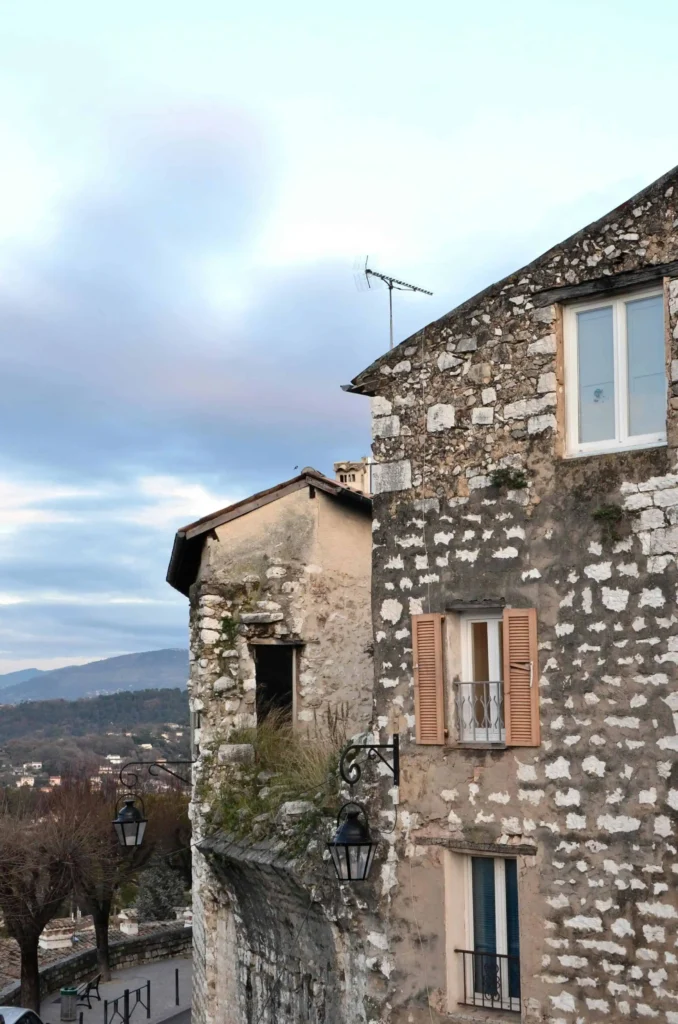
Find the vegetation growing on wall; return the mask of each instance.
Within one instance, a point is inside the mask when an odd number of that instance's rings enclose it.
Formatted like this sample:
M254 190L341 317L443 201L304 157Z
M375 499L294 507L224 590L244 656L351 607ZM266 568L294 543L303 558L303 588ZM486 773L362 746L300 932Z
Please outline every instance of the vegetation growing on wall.
M241 730L230 735L230 744L251 744L254 754L252 763L235 765L228 771L219 773L209 822L212 828L257 839L280 835L281 824L294 833L290 840L290 852L295 853L303 849L309 835L323 818L335 816L341 803L338 767L340 752L345 742L344 717L340 714L329 715L323 729L314 729L312 734L300 735L284 715L272 711L257 728ZM281 819L284 804L292 801L303 801L308 805L298 813Z

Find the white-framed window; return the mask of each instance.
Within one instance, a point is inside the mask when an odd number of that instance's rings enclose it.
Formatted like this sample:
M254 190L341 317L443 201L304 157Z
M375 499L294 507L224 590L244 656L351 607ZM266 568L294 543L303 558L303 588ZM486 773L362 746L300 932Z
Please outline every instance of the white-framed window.
M663 291L657 288L615 298L595 301L564 307L565 396L567 435L567 454L571 456L649 447L666 443L666 396L667 390Z
M514 1010L520 1010L520 959L517 861L512 858L477 856L466 857L466 947L463 951L464 1002L476 1006Z
M457 717L460 742L476 742L497 743L505 741L505 732L503 708L503 617L501 611L493 613L473 614L463 614L460 621L461 633L461 680L457 685Z

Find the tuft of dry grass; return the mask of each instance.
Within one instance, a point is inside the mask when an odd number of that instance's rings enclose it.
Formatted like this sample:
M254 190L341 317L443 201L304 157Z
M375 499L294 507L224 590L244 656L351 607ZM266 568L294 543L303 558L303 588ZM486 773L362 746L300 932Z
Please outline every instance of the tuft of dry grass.
M263 837L274 832L276 814L282 804L288 801L305 800L313 803L314 809L299 822L299 830L302 834L321 817L336 812L339 800L338 761L345 739L342 717L337 713L330 715L320 728L317 722L313 729L302 734L294 728L288 716L273 709L255 729L240 730L229 737L232 743L252 744L254 751L254 764L241 766L220 774L216 812L213 816L213 824L232 832Z

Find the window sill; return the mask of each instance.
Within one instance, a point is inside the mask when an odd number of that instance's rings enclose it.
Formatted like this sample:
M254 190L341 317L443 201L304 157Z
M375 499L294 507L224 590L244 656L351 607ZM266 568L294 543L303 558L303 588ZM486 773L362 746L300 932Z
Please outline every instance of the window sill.
M645 442L633 445L618 445L613 447L580 451L570 452L564 455L564 460L569 461L579 459L638 451L667 447L667 439L653 442Z
M471 749L471 750L478 749L483 750L483 749L506 750L507 746L504 740L496 741L481 741L459 740L450 745L456 748Z

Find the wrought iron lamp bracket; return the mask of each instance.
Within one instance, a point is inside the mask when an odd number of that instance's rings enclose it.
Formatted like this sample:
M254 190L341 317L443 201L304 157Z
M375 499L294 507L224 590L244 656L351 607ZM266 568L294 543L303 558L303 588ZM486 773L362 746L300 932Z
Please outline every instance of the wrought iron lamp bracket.
M159 777L161 772L165 773L180 781L187 786L191 786L191 779L173 770L168 766L192 766L197 761L190 760L162 761L143 761L129 762L121 767L119 774L119 780L122 786L130 790L134 790L138 788L140 772L146 769L149 776L155 778Z
M367 759L383 763L392 773L395 786L399 785L400 766L399 761L399 735L395 732L391 743L381 744L350 744L343 750L340 760L339 769L342 779L351 787L360 781L362 774L362 766ZM366 751L366 758L361 762L357 760L360 751ZM391 753L390 760L382 751Z

